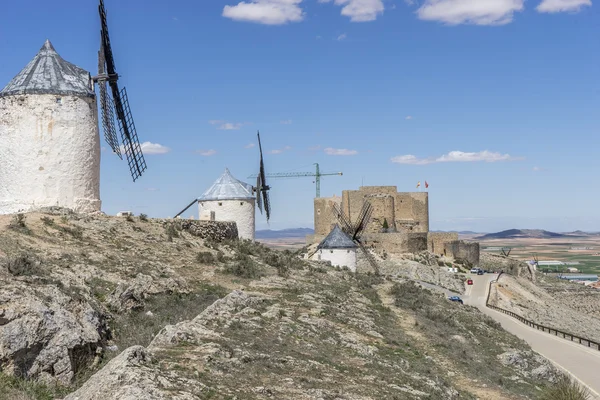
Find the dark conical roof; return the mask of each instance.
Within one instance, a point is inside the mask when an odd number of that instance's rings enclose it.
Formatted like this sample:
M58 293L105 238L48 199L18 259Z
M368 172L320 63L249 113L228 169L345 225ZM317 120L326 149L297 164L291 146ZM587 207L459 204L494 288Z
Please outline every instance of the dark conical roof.
M83 69L62 59L48 39L37 54L18 75L13 78L0 93L0 97L5 96L25 94L45 94L68 95L91 97L95 96L92 85L90 74Z
M347 234L343 232L341 228L336 224L332 231L329 234L318 246L318 249L353 249L358 247L354 242Z

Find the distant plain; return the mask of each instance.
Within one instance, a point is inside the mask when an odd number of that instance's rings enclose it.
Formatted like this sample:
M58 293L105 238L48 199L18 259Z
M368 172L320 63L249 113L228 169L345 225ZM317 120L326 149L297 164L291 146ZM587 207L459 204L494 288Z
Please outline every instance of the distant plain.
M489 247L496 248L500 247L511 248L510 256L514 258L526 261L533 260L535 254L539 261L549 261L554 260L566 262L578 262L581 264L571 266L577 268L580 272L587 273L600 274L600 235L594 235L578 237L537 238L513 238L491 239L477 239L481 234L460 235L461 239L479 242L481 251L493 254L501 254L501 250L494 250L486 251L485 249ZM540 269L547 268L551 270L557 270L556 266L540 267ZM559 266L558 270L564 272L568 266ZM584 250L580 248L589 248Z

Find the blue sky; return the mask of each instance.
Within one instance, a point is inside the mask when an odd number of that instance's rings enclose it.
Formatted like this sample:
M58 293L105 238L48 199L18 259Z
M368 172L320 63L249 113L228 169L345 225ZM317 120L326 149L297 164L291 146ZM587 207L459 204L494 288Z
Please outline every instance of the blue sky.
M267 172L313 171L316 162L324 172L343 171L343 175L322 178L322 197L364 185L396 185L400 191L414 191L417 181L429 182L431 229L489 231L513 228L577 229L600 230L597 135L600 124L600 14L590 0L245 0L190 1L105 0L112 44L121 85L127 86L138 133L145 144L148 171L133 184L126 163L107 151L103 151L101 191L104 211L110 214L126 209L156 217L171 216L205 191L227 166L238 179L245 179L258 170L256 131L261 130ZM0 28L0 87L19 72L48 38L63 58L95 73L100 31L95 0L26 1L3 3ZM313 178L271 179L273 212L270 228L312 227L314 187ZM265 218L258 218L257 229L266 228Z

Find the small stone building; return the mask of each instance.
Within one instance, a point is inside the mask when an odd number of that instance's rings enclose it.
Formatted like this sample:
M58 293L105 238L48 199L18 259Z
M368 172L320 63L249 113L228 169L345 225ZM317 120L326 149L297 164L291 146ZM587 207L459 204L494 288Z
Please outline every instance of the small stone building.
M333 266L346 267L354 272L356 271L357 255L357 250L358 246L354 242L347 234L343 232L339 225L335 225L332 231L326 236L324 240L318 244L317 251L312 258L321 261L330 261Z
M69 208L77 212L92 212L100 210L100 142L98 126L96 98L90 73L77 66L66 61L58 54L50 42L46 41L35 57L0 91L0 215L52 206Z
M240 181L231 175L230 171L226 168L224 172L214 183L198 200L199 214L201 217L209 215L216 221L232 221L236 223L239 237L241 239L247 239L254 240L255 236L255 198L252 185Z

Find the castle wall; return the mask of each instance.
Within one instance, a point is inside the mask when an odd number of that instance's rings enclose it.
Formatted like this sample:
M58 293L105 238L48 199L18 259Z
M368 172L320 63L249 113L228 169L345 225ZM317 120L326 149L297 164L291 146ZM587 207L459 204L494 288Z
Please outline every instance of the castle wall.
M388 253L400 254L403 253L415 253L427 250L427 233L415 233L397 232L395 233L370 233L364 234L361 238L361 242L367 247L373 246L378 253L384 251Z
M471 265L478 266L480 261L480 247L478 242L467 242L460 240L449 242L444 245L447 255L452 257L457 260L467 262Z
M330 233L333 227L337 222L333 212L333 204L336 203L341 206L342 198L338 197L332 197L328 198L314 198L314 229L315 233L313 237L317 238L321 237L321 239Z
M231 221L236 222L238 234L240 239L245 239L254 240L255 236L255 201L253 200L221 200L199 201L198 203L200 216L204 212L214 211L215 215L215 221Z
M372 206L373 210L369 223L365 230L366 233L378 233L382 232L384 221L388 222L389 231L394 231L395 224L394 203L394 197L390 195L370 195L364 198L369 201Z
M98 129L96 100L94 98L63 95L37 94L0 96L0 214L28 211L42 207L55 206L70 208L77 212L90 212L99 211L101 207L100 194L100 142Z
M418 232L429 232L429 215L428 192L411 192L410 196L412 200L412 208L413 220L418 221L418 225L412 230Z
M457 232L428 232L428 251L435 254L440 255L444 255L445 248L445 244L449 242L458 241L459 237Z

